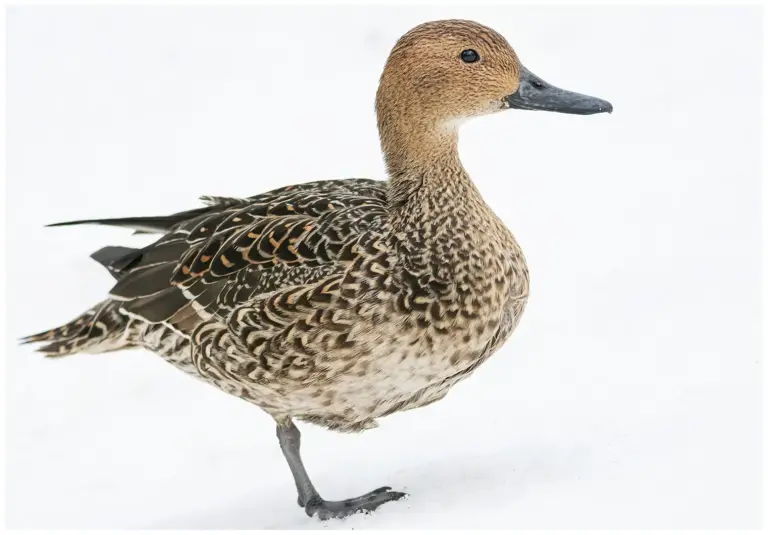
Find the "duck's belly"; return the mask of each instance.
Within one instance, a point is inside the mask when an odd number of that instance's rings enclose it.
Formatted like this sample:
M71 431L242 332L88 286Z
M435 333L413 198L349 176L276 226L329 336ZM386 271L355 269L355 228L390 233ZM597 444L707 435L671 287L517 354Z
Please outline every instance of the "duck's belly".
M336 378L331 388L307 386L284 397L290 416L335 428L349 431L376 426L374 420L392 413L419 407L441 398L456 381L447 381L452 377L459 375L477 361L477 351L471 352L472 357L452 363L444 354L421 354L412 350L391 348L386 354L371 354L369 366L363 374L354 369Z
M310 387L288 394L291 416L342 430L356 430L375 426L375 419L397 412L420 407L441 399L457 383L468 376L500 347L516 327L525 306L525 299L512 300L496 317L487 318L479 324L473 324L457 330L442 338L428 338L423 331L409 336L401 331L391 332L369 354L360 356L354 366L346 373L337 377L332 388L318 390Z

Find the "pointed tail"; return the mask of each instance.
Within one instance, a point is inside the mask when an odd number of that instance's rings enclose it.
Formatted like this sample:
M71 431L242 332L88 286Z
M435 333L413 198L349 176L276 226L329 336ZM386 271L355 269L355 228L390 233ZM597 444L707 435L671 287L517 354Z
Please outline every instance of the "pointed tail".
M134 345L128 338L131 319L119 312L120 301L107 300L100 303L66 324L47 331L25 337L20 340L21 344L46 342L46 344L36 350L50 357L60 357L80 353L101 353L130 347Z

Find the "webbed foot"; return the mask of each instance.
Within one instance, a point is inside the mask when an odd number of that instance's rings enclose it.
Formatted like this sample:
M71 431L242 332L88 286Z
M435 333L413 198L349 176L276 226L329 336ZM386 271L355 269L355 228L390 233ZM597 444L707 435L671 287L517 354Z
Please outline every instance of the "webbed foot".
M327 520L333 518L342 518L362 512L369 512L373 511L381 505L385 503L398 500L406 496L404 492L392 491L390 487L382 487L367 494L354 498L338 501L327 501L318 496L310 498L307 503L303 505L308 516L316 516L322 520ZM302 505L300 499L298 504Z

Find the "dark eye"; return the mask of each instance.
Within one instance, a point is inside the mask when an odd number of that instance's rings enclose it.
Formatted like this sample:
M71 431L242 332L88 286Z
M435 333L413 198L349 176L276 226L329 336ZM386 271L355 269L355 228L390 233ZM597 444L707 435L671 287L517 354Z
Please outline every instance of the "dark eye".
M469 63L473 63L479 60L480 58L479 54L474 50L468 49L461 52L461 58L464 62Z

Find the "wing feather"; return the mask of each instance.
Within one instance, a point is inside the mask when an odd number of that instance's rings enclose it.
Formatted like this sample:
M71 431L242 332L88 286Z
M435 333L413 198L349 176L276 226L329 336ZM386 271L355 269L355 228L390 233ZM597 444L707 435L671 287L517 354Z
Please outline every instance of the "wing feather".
M110 293L111 297L121 301L121 311L148 322L168 324L188 335L202 322L215 318L222 322L239 306L259 296L267 296L289 288L314 285L342 272L345 264L340 257L347 245L386 215L386 183L367 179L347 179L302 184L283 188L244 199L220 197L202 197L209 207L153 219L155 226L166 224L165 234L152 244L139 250L127 251L124 257L115 259L110 268L117 280ZM105 251L105 258L111 261L123 251L115 250ZM191 216L184 220L182 213Z

